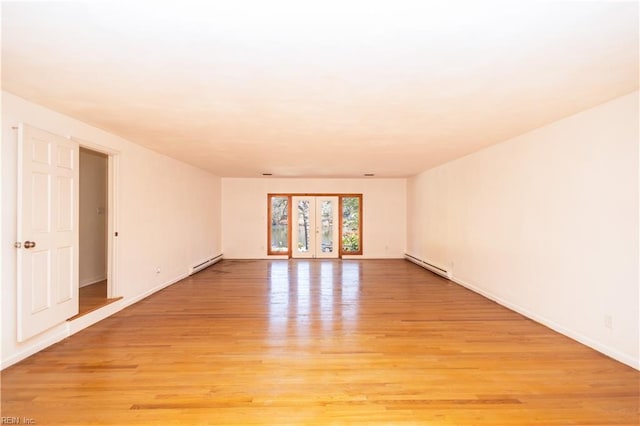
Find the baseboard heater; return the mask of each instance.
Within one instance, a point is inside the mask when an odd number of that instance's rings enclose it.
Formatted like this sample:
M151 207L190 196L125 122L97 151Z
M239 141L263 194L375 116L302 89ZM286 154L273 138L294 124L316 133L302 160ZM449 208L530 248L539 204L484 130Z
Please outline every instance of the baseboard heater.
M424 268L445 278L450 279L449 272L446 270L423 260L413 256L406 253L404 253L406 259Z
M192 267L191 268L189 275L192 275L216 263L222 259L223 255L224 254L219 255L204 261Z

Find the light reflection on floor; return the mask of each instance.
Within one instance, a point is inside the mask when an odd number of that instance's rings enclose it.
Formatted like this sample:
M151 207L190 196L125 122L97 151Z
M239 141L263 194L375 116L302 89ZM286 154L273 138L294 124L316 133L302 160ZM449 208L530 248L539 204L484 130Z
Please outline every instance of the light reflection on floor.
M330 332L333 327L333 316L334 312L333 307L334 302L333 298L334 292L333 269L333 263L329 262L322 262L320 265L320 316L324 333Z
M294 316L295 324L297 327L297 334L298 338L308 337L311 319L310 317L311 311L311 295L310 266L310 262L306 261L297 263L297 281L297 292L294 294L297 300L297 310Z
M313 336L331 337L335 333L351 333L357 328L360 285L361 263L355 262L332 260L285 260L272 262L269 267L269 339L297 336L300 345Z
M274 337L279 334L286 334L289 306L289 267L288 262L274 262L270 264L270 289L269 314L270 334Z
M354 263L344 262L342 265L341 284L342 288L342 322L349 331L353 331L353 330L357 324L360 280L360 263Z

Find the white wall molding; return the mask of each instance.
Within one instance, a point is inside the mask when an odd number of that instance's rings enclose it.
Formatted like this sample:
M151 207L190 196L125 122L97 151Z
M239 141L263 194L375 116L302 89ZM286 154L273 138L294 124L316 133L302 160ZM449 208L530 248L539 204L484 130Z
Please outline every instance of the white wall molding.
M80 283L79 287L83 287L98 283L107 279L106 275L101 275L103 276L96 276L88 278L80 282Z
M110 304L88 313L73 320L68 322L69 327L68 328L69 332L67 337L77 333L107 318L125 308L123 298Z
M136 303L152 295L157 292L178 282L188 277L190 273L184 273L174 279L165 282L159 285L148 290L141 294L123 301L124 304L123 309Z
M16 352L9 357L2 360L1 367L2 370L25 359L50 346L61 341L69 336L69 327L67 323L63 323L54 327L55 331L49 330L45 333L49 335L43 340L39 340L31 344L27 343Z
M546 318L526 309L519 305L506 300L477 286L453 276L451 281L468 289L484 297L497 303L502 306L522 315L550 329L593 349L604 354L637 370L640 370L640 361L618 351L611 347L596 341L581 333L563 326L548 318Z
M419 259L446 267L456 281L471 284L474 290L524 315L634 368L640 367L640 291L639 285L640 255L637 235L640 231L639 162L639 105L636 91L421 173L407 180L407 252Z
M26 343L27 346L19 352L2 362L2 370L29 357L42 350L105 319L130 306L152 295L157 292L177 283L188 277L190 274L184 274L161 284L136 297L127 300L123 299L119 300L73 320L56 326L59 330L50 336L46 340L38 341L34 341L32 344Z

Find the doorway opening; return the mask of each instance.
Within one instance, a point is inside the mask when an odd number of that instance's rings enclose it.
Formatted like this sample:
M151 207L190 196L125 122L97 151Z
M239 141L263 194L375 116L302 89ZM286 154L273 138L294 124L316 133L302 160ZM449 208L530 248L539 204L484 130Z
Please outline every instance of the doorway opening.
M120 299L120 297L113 297L113 278L110 272L110 228L113 223L112 213L113 209L109 202L112 201L113 181L110 164L113 160L112 156L104 153L81 147L79 155L79 311L71 320L87 314Z

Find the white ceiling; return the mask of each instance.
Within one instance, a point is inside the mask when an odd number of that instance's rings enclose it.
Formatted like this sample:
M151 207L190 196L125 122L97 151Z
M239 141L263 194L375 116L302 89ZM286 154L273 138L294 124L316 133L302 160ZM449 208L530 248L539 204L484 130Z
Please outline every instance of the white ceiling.
M409 176L638 89L638 2L576 1L465 2L457 1L265 1L213 1L2 2L2 89L69 115L137 143L223 176L260 176L264 171L279 176L318 177L352 177L374 172L378 177Z

